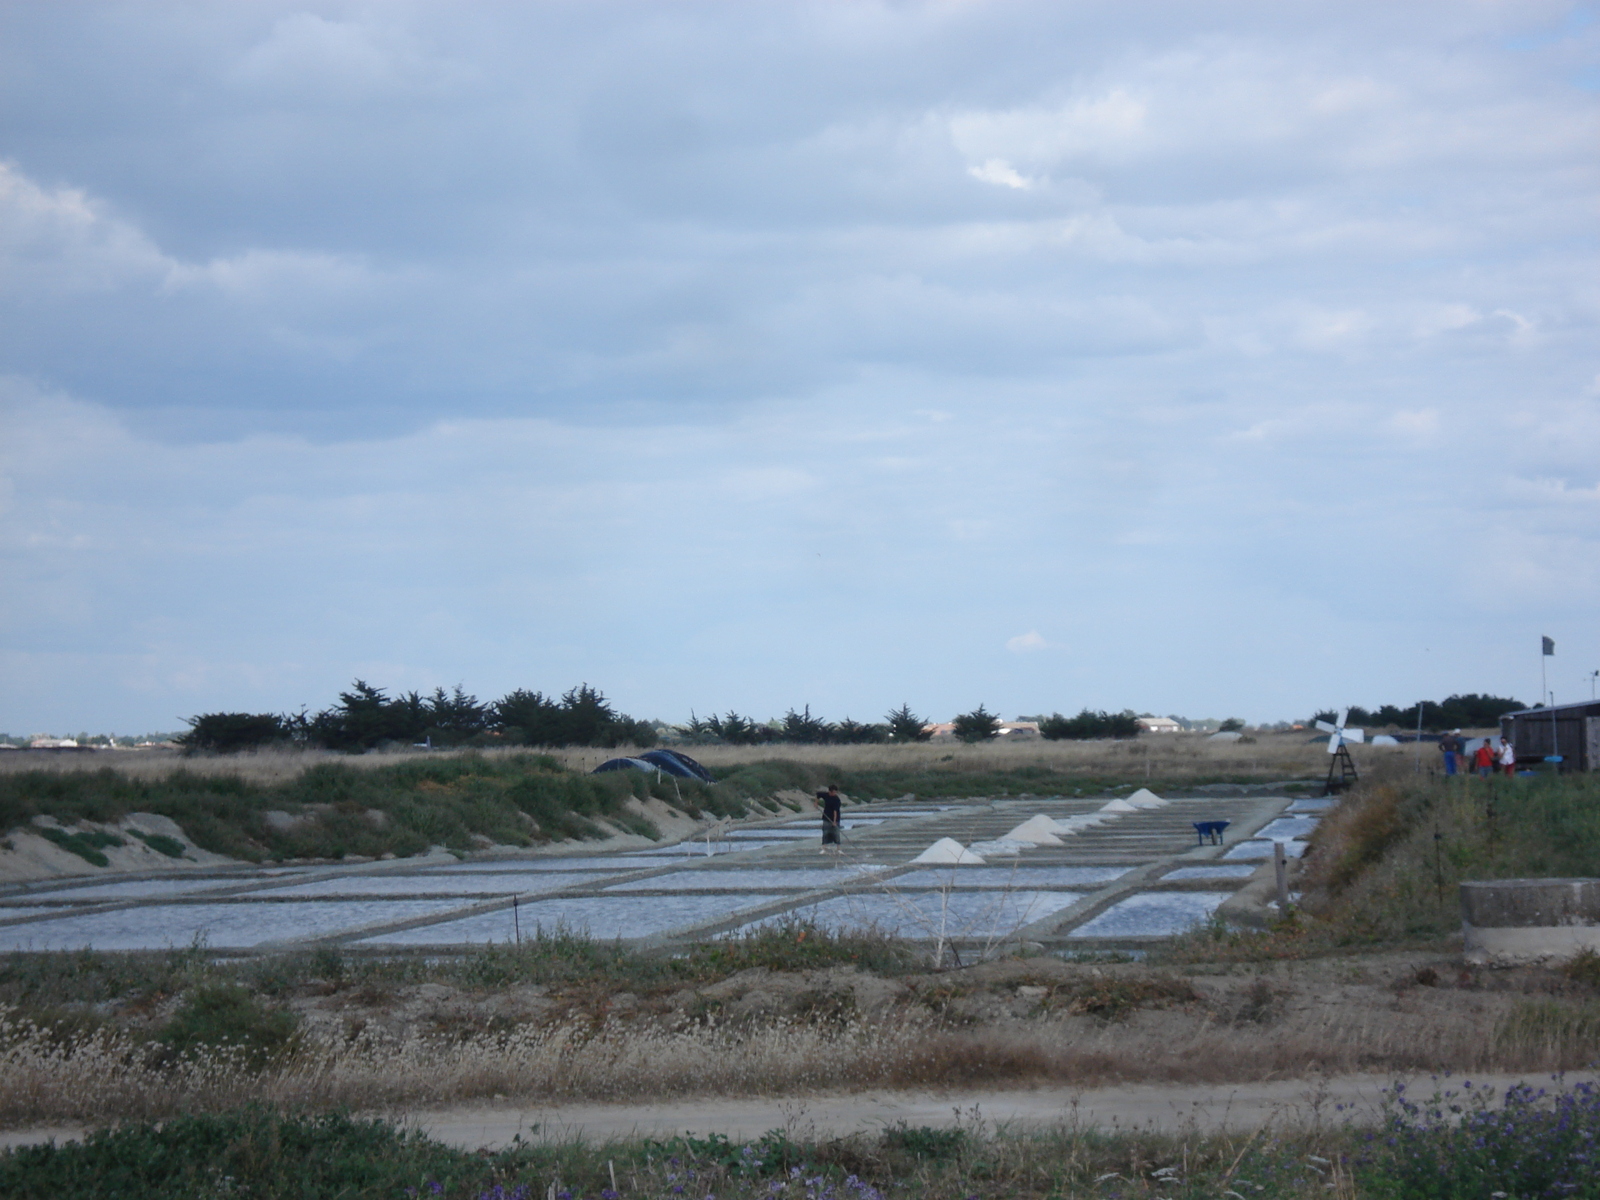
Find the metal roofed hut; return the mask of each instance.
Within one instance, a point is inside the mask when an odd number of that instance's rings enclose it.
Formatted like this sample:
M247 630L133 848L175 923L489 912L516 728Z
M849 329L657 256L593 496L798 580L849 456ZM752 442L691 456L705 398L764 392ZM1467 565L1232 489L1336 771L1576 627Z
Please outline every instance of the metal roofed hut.
M1600 700L1521 710L1505 714L1500 720L1501 733L1512 742L1519 763L1558 759L1557 767L1561 772L1600 770Z

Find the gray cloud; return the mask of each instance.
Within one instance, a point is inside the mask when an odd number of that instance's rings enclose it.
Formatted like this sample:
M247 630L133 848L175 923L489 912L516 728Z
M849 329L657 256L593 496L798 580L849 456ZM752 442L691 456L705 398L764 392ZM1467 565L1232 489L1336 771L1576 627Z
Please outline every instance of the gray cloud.
M0 60L0 353L8 369L4 555L9 723L92 723L87 697L127 728L213 705L318 703L357 670L397 685L559 686L590 677L642 712L805 703L860 716L908 697L929 707L1142 706L1279 716L1342 698L1366 702L1458 688L1529 692L1519 645L1594 606L1600 437L1594 239L1597 32L1570 5L1171 5L1131 14L1113 5L329 5L12 7ZM667 564L635 554L666 541Z

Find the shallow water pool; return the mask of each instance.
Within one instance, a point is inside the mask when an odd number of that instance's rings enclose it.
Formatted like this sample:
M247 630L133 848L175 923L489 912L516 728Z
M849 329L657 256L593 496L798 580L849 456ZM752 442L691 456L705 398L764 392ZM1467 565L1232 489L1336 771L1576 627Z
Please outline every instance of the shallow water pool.
M1207 920L1232 894L1227 892L1145 892L1128 897L1066 934L1070 938L1147 937L1173 936Z
M372 901L226 902L144 906L80 915L0 928L0 950L68 950L72 949L127 950L187 947L198 939L213 948L249 948L276 941L294 941L326 936L371 925L431 915L463 907L460 901L438 900Z
M1274 855L1274 841L1252 840L1239 843L1229 849L1222 857L1226 860L1272 859ZM1287 858L1300 858L1308 848L1306 842L1286 841L1282 843Z
M738 933L794 919L809 921L829 930L874 929L889 935L924 940L946 938L990 938L1007 936L1022 927L1076 903L1081 895L1071 892L1020 891L995 893L917 892L900 894L866 893L833 898L748 925Z
M594 884L605 878L605 873L532 872L521 874L502 872L474 874L464 872L441 875L348 876L294 884L260 893L266 896L297 896L308 897L349 896L506 895L550 891L576 884Z
M75 887L60 887L30 891L24 895L12 896L9 900L32 899L65 902L155 898L188 894L193 892L237 887L262 882L259 876L220 879L215 877L132 880Z
M539 928L585 933L597 940L645 937L716 920L785 897L773 895L690 895L662 897L603 896L537 901L521 905L515 919L525 938ZM361 940L360 945L445 945L512 942L515 928L512 909L507 909Z
M1127 873L1130 868L1115 866L1104 867L1092 866L1019 867L956 866L928 867L897 876L886 882L886 887L919 889L951 887L959 889L1028 889L1092 886L1112 881Z
M807 891L859 882L860 875L887 869L880 865L845 864L838 867L771 869L751 868L736 870L681 870L646 879L621 882L604 888L607 892L723 890L772 891Z
M1217 865L1184 867L1167 873L1162 878L1166 880L1226 879L1243 879L1253 874L1258 867L1251 864L1221 864Z
M1252 838L1262 840L1285 840L1307 836L1316 829L1320 822L1318 818L1313 816L1289 816L1275 819L1254 834Z

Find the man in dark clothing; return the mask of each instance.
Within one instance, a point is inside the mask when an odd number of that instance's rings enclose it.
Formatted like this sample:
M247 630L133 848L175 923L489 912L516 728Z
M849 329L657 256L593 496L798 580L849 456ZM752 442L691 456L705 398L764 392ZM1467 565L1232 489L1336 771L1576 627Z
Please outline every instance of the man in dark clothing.
M1443 755L1445 773L1448 777L1456 775L1458 758L1463 749L1463 743L1459 735L1461 730L1456 730L1441 737L1439 747Z
M817 794L822 810L822 839L824 850L828 845L839 846L840 840L842 801L836 785L830 783L825 791Z

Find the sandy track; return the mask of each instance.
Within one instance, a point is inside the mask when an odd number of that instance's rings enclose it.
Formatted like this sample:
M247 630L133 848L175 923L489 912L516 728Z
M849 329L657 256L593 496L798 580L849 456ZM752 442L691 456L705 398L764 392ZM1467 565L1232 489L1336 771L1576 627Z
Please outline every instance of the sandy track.
M620 1105L565 1105L549 1108L463 1107L403 1114L404 1120L444 1142L468 1148L507 1146L519 1132L527 1140L582 1138L593 1141L632 1136L723 1133L732 1138L749 1138L780 1127L795 1136L825 1138L872 1131L902 1122L912 1126L948 1126L971 1121L974 1108L987 1123L1018 1129L1065 1125L1106 1130L1150 1129L1173 1133L1192 1131L1203 1134L1250 1132L1268 1125L1284 1128L1374 1122L1380 1110L1383 1090L1397 1080L1393 1075L1359 1076L1213 1085L1130 1085L1106 1088L1052 1088L935 1093L871 1092L797 1098L737 1098ZM1548 1087L1551 1076L1538 1073L1472 1076L1473 1085L1491 1084L1501 1094L1515 1082ZM1430 1076L1401 1077L1410 1095L1426 1097L1441 1083Z
M518 1134L528 1141L589 1140L719 1133L734 1139L752 1138L775 1128L798 1138L828 1138L878 1130L893 1125L946 1127L975 1120L1016 1130L1062 1126L1110 1131L1140 1129L1179 1134L1247 1133L1265 1127L1288 1128L1371 1123L1379 1113L1383 1091L1399 1078L1414 1097L1427 1097L1441 1082L1429 1076L1364 1075L1217 1085L1132 1085L1089 1089L1064 1087L936 1093L879 1091L791 1098L734 1098L612 1105L574 1104L551 1107L467 1106L386 1114L445 1143L469 1149L507 1147ZM81 1138L83 1126L56 1126L0 1132L0 1149ZM1489 1085L1501 1094L1515 1082L1548 1087L1552 1077L1539 1073L1473 1075L1474 1086ZM1566 1075L1567 1082L1598 1078L1587 1073Z

